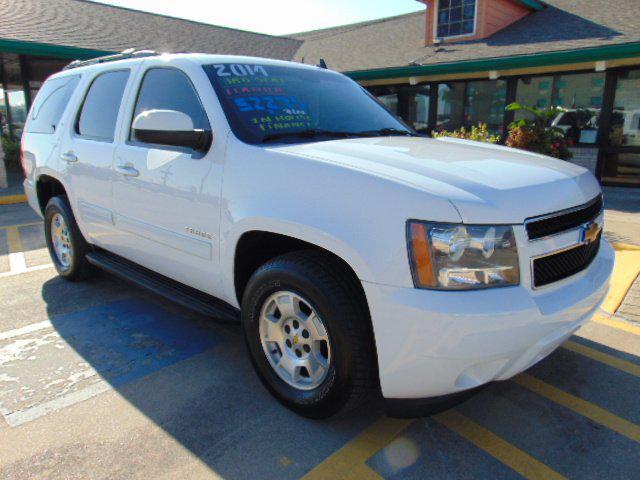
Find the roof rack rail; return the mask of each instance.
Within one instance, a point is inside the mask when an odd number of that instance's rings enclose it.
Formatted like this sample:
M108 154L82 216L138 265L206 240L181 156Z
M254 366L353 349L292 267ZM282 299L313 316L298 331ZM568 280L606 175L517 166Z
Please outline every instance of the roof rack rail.
M86 60L77 60L73 61L64 67L63 70L67 70L80 67L97 64L132 58L136 58L160 55L158 52L151 50L136 50L132 48L131 49L127 49L119 53L98 57Z

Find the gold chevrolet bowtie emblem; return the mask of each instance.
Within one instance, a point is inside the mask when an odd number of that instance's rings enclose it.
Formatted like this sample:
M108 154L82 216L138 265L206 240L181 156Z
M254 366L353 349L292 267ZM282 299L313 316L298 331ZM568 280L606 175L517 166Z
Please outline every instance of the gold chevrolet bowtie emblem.
M601 226L595 222L591 222L586 224L582 227L582 232L583 242L589 244L593 242L597 239L599 234L601 230Z
M299 340L299 338L297 334L295 337L294 335L293 342L294 344L298 344Z

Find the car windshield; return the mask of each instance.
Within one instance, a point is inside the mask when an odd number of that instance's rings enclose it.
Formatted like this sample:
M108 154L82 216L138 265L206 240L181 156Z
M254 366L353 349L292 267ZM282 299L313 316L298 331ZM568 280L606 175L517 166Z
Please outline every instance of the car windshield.
M235 136L248 143L293 142L328 140L339 138L403 135L416 135L412 131L355 82L340 74L328 70L263 64L220 63L203 66L219 98Z

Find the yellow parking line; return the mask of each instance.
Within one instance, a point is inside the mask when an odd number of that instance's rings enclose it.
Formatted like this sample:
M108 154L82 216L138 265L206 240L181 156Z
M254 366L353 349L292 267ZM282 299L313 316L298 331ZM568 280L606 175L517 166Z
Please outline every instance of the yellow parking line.
M625 250L640 251L640 246L638 245L628 244L615 242L611 244L616 251L623 250Z
M18 228L17 226L12 226L7 229L7 241L9 254L17 253L22 252L22 245Z
M41 222L30 222L32 223L27 223L11 225L1 226L0 225L0 229L6 229L19 228L32 226L36 225L40 225L43 223Z
M380 480L380 476L365 464L365 461L387 445L414 420L410 419L392 419L384 417L367 428L355 438L315 467L301 478L307 480L333 479L331 480L346 479L371 480Z
M20 194L18 195L10 195L0 196L0 205L5 205L23 203L27 202L27 198L25 194Z
M564 479L565 477L536 459L465 416L454 410L450 410L432 417L437 421L486 452L527 479Z
M601 315L597 315L593 317L592 321L613 328L637 335L640 335L640 326L633 325L633 324L612 318L608 316Z
M626 420L600 407L561 390L528 374L521 374L513 379L514 382L528 389L585 417L635 441L640 443L640 426Z
M568 341L563 344L563 348L587 357L610 366L617 369L638 377L640 377L640 365L631 362L600 351L596 349L588 347L579 343L572 341Z
M622 303L628 291L640 273L640 250L632 249L628 246L619 246L620 249L616 250L616 260L614 270L611 279L609 292L601 307L603 311L609 314L614 314Z
M26 269L26 260L23 251L19 231L17 227L13 226L7 230L7 239L9 258L10 273L23 273Z

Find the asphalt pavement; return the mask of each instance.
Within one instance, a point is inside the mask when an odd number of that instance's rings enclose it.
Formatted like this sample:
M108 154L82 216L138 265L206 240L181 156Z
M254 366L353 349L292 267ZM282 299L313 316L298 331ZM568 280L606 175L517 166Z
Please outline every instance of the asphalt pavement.
M407 420L386 418L379 398L354 413L320 422L301 418L282 407L265 391L252 370L238 326L219 324L103 273L84 283L68 283L57 277L46 252L40 220L24 204L0 206L0 475L0 479L161 478L286 479L301 478L408 479L525 478L637 478L640 466L640 323L619 313L623 306L638 314L629 288L640 269L640 251L629 244L640 244L635 206L607 204L608 238L618 243L617 283L604 310L547 359L512 380L491 385L465 403L430 418Z

